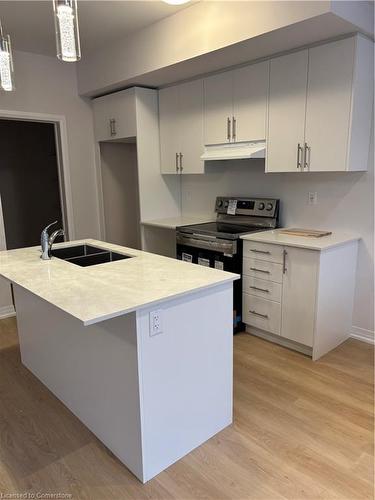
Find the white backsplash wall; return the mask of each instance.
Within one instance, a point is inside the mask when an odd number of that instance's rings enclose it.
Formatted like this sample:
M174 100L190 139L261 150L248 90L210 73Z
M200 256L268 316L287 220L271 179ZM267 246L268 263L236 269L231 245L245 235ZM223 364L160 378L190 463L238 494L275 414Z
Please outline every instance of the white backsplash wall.
M359 249L357 275L357 281L353 320L353 332L368 335L374 331L374 210L374 180L373 151L370 155L371 160L368 173L300 173L264 174L264 160L247 160L219 162L206 166L206 175L190 175L182 176L182 214L202 214L213 213L215 199L217 195L234 196L265 196L279 198L281 202L281 225L323 229L360 234L362 238ZM319 202L315 205L308 205L308 192L317 192Z

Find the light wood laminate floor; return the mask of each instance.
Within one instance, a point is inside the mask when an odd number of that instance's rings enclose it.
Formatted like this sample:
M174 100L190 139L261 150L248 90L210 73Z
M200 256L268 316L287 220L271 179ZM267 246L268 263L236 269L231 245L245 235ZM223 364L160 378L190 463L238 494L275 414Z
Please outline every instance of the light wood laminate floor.
M15 319L0 320L0 493L70 493L74 499L341 499L373 499L373 348L369 345L351 339L316 363L302 355L245 334L235 335L234 380L234 424L143 486L20 362Z

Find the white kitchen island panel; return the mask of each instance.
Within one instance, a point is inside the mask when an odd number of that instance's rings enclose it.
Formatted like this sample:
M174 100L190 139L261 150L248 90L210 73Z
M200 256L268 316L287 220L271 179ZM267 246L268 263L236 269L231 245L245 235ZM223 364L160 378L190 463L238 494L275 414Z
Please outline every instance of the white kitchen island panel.
M232 422L233 341L232 328L232 282L166 301L156 307L162 312L162 333L150 337L150 312L157 308L152 306L88 326L81 321L17 285L14 286L22 361L143 483L147 481Z

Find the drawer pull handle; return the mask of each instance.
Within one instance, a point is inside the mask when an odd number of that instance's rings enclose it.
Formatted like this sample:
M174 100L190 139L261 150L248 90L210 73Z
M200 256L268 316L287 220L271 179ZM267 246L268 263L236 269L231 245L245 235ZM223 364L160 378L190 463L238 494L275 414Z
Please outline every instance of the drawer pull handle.
M250 288L258 291L269 293L269 291L270 290L261 288L254 286L250 286Z
M284 275L287 271L286 262L287 252L284 248L283 253L283 273Z
M262 254L266 254L270 255L271 253L270 251L266 251L254 249L250 249L251 252Z
M267 319L270 317L266 314L262 314L257 312L253 310L250 310L249 313L261 317L265 319Z
M259 272L267 274L270 274L270 271L266 270L258 269L259 268L250 267L250 270Z

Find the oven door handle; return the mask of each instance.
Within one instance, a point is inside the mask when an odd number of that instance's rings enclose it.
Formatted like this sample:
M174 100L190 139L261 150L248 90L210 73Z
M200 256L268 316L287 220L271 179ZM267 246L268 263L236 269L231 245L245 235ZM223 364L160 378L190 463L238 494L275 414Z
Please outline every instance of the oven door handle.
M195 238L178 233L177 232L176 238L176 242L181 245L188 246L204 250L208 250L219 253L222 253L229 256L234 256L237 252L237 241L220 240L216 238L214 240L202 239Z

